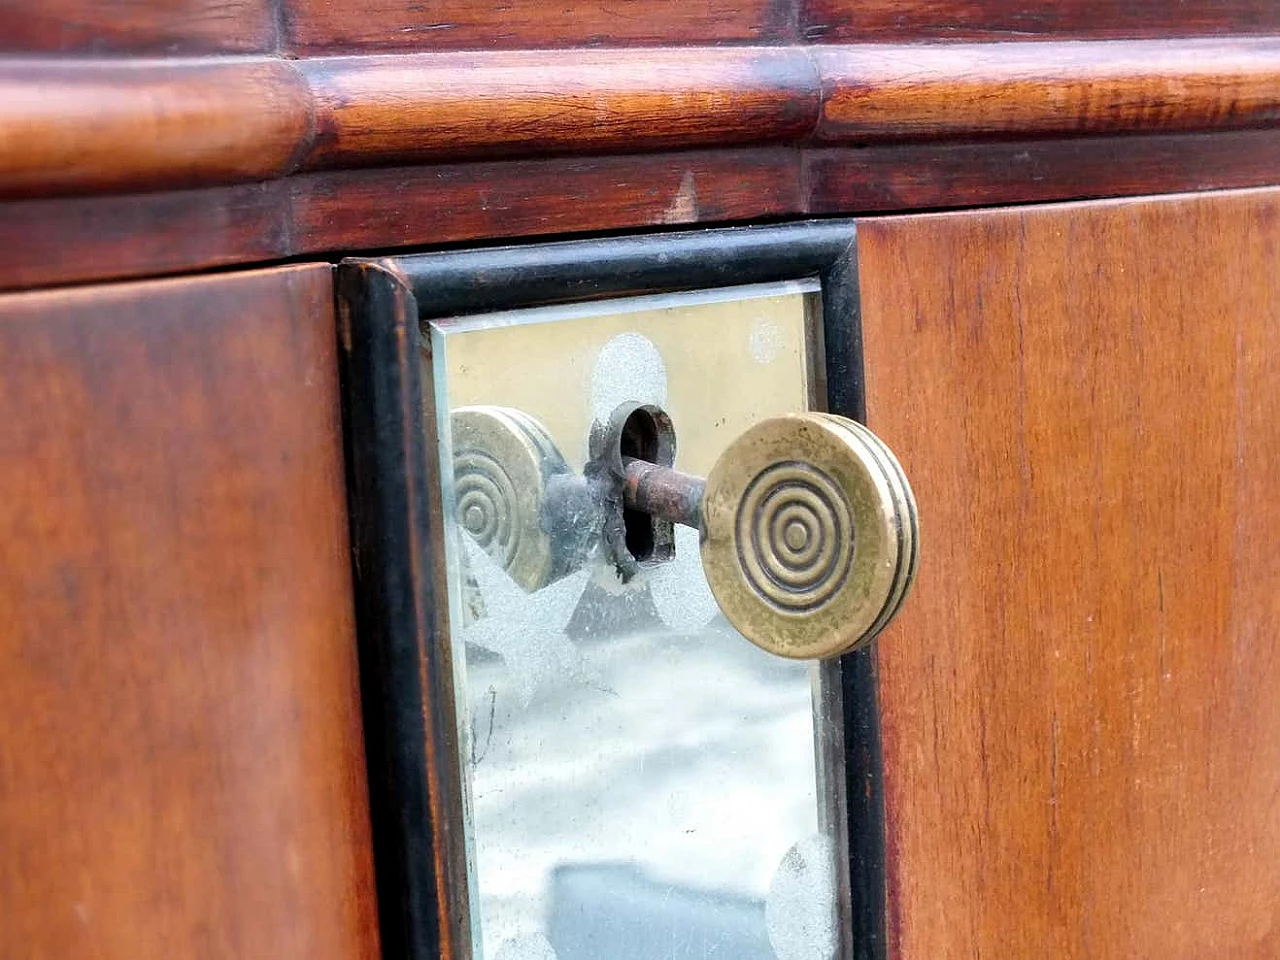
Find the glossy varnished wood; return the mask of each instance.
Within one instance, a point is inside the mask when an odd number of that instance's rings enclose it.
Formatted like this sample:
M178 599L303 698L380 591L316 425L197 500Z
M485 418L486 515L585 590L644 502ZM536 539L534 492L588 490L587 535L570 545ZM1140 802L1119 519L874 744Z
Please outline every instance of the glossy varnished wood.
M262 59L117 62L108 60L29 60L0 58L0 196L25 196L186 187L260 180L290 172L311 141L310 91L292 68L280 61Z
M307 253L334 253L506 237L730 221L795 214L803 209L798 153L784 148L735 151L690 151L681 153L322 172L262 184L132 195L28 200L0 203L0 241L9 251L0 261L0 290L79 280L164 274L206 267L284 258Z
M410 0L377 0L357 6L320 0L289 0L284 5L287 49L296 53L339 50L512 49L648 45L678 43L777 42L791 38L794 30L794 0L629 0L621 5L603 0L563 0L554 4L532 0L439 0L428 5Z
M1270 0L1190 0L1176 4L1154 0L1048 0L1033 4L1011 0L629 0L622 6L602 0L564 0L555 4L530 0L438 0L427 5L409 0L375 0L361 5L311 0L0 0L0 50L30 52L118 52L167 54L264 52L276 48L294 57L324 52L611 47L638 45L780 43L809 40L844 42L978 39L1164 37L1260 33L1280 31L1280 13Z
M812 65L798 48L733 47L684 49L491 52L319 59L299 63L315 102L317 141L306 162L313 167L355 166L379 163L497 155L520 156L625 150L637 152L666 148L796 141L810 133L819 109L820 91Z
M992 135L1076 134L1236 128L1276 124L1280 117L1280 38L1199 39L1171 41L1117 41L1093 44L1073 42L818 46L810 49L823 82L824 102L816 137L824 142L978 137Z
M8 414L0 427L0 664L0 953L13 958L288 957L345 960L378 956L345 509L330 269L321 267L0 297L0 397Z
M717 0L629 0L624 8L601 0L569 0L555 5L528 0L443 0L428 6L408 0L381 0L359 5L310 0L43 0L1 0L0 50L28 52L116 52L181 54L212 52L262 52L278 48L293 56L329 52L547 48L720 43L780 43L798 40L833 42L981 39L1163 37L1260 33L1280 31L1280 14L1269 0L1203 0L1174 4L1151 0L1049 0L1035 5L1007 0Z
M116 196L57 198L0 203L0 290L82 280L150 275L311 254L343 255L361 251L545 235L744 221L800 215L954 207L1252 186L1280 181L1280 130L955 143L891 144L800 151L784 147L321 171L261 184Z
M869 423L900 455L919 497L924 555L914 594L879 646L892 955L903 960L982 957L1271 959L1280 954L1280 565L1280 503L1274 495L1280 452L1280 190L861 221L859 235Z
M203 189L82 197L29 199L0 203L0 241L6 252L0 259L0 290L36 287L53 284L169 274L192 270L282 259L294 253L287 190L290 180Z
M273 57L155 60L0 58L0 198L105 193L223 185L289 176L297 171L501 158L519 159L735 146L859 146L883 143L1256 129L1280 126L1280 36L1098 42L727 46L452 52L291 60Z
M1156 37L1263 33L1280 31L1280 7L1270 0L1187 0L1175 4L1162 0L1041 0L1032 4L1021 0L799 0L799 32L805 39L824 42L879 40L1005 40L1043 38L1082 39Z
M785 148L735 151L695 151L654 155L487 163L335 172L299 177L290 181L294 244L297 251L353 250L477 240L489 237L529 236L727 221L793 214L803 209L797 153Z
M866 148L815 149L804 152L803 161L809 213L831 213L918 210L1154 194L1268 185L1280 181L1280 129L1261 129L1208 134L1156 134L1147 136L1054 138L879 145Z
M0 52L185 54L266 52L277 44L275 4L270 0L37 0L0 0Z

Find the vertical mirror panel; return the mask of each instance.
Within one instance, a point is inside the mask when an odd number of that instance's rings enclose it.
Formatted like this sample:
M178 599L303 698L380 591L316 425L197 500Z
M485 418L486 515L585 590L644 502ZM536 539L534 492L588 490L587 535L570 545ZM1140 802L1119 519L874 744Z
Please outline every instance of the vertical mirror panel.
M761 418L814 408L819 301L817 282L795 282L505 312L431 324L428 369L439 417L449 572L451 633L468 795L468 834L476 950L489 960L656 960L710 956L742 960L826 960L838 954L837 852L841 847L833 747L817 734L839 728L816 665L770 656L738 635L720 615L702 571L697 528L654 522L610 500L610 450L705 477L732 439Z

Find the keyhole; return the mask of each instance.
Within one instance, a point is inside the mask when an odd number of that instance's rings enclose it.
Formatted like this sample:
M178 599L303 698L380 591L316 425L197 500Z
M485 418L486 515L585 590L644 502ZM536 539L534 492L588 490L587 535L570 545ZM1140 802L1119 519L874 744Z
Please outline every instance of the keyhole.
M654 462L659 454L659 428L653 416L642 407L632 413L624 423L619 445L622 456ZM626 546L631 555L639 562L654 559L656 541L655 520L644 512L624 507L623 514Z

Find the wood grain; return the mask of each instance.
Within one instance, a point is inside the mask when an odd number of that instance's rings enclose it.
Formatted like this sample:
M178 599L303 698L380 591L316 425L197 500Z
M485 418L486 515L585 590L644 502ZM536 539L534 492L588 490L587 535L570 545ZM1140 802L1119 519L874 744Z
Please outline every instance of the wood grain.
M287 176L301 169L350 168L414 163L762 146L863 145L908 141L998 139L1277 128L1280 124L1280 37L1065 43L710 47L454 52L284 60L269 58L182 60L0 59L0 197L142 191L223 185Z
M294 178L290 181L295 252L348 251L464 241L492 237L531 236L736 220L791 214L802 208L796 151L763 149L748 151L695 151L634 157L607 157L335 172Z
M330 270L325 266L236 275L0 297L0 396L8 413L0 427L0 623L0 838L0 919L6 958L375 957L378 949L346 526Z
M259 180L291 171L310 134L310 94L296 73L284 62L264 60L167 62L158 60L138 63L69 59L50 61L0 60L0 196L45 195L196 186Z
M823 83L824 102L816 139L828 142L1018 135L1071 134L1238 128L1276 124L1280 116L1280 38L1234 38L1084 43L1060 42L908 45L870 44L811 48Z
M799 31L805 39L822 42L971 40L1015 40L1021 38L1083 39L1208 36L1273 33L1280 30L1280 7L1270 0L1185 0L1176 4L1161 0L1042 0L1036 3L999 0L800 0Z
M784 147L313 172L263 184L133 195L59 198L0 203L0 242L8 252L0 261L0 289L27 288L44 284L142 276L319 253L338 258L352 253L477 240L746 221L785 216L939 208L1255 186L1280 182L1280 129L1228 133L953 143L898 144L799 151Z
M185 54L219 52L243 53L266 52L276 47L275 15L270 0L38 0L0 0L0 52Z
M1280 607L1280 506L1273 489L1280 472L1280 190L862 221L859 236L869 422L902 458L918 497L924 548L919 581L902 615L879 645L879 671L889 858L891 955L906 960L984 957L1125 958L1273 958L1280 954Z
M803 152L809 212L821 214L931 209L1212 190L1280 183L1280 129L1265 129L1207 134L1164 134L1118 137L1090 137L957 143L885 144L862 148L817 149Z
M1034 4L995 0L687 0L630 0L623 6L601 0L566 0L556 5L529 0L442 0L426 5L409 0L373 0L360 6L319 0L288 0L279 4L284 36L277 38L273 5L265 0L95 0L0 0L0 52L150 53L268 52L279 42L289 55L347 52L546 48L735 43L841 42L1043 38L1076 39L1207 36L1280 32L1280 12L1270 0L1202 0L1173 4L1157 0L1056 0Z
M160 275L207 268L282 259L294 253L287 189L291 180L194 190L82 197L49 198L0 202L0 242L6 254L0 259L0 290L30 288L53 284Z
M793 141L811 131L819 106L817 78L808 59L787 48L700 48L629 51L576 50L568 61L564 52L471 53L339 58L299 63L316 102L317 143L307 162L311 168L499 155L520 156L620 149L635 152L665 148Z
M428 5L410 0L375 0L359 5L338 4L324 0L291 0L285 6L287 48L297 54L343 50L508 49L759 42L770 43L794 37L794 5L792 0L628 0L623 4L599 0L564 0L554 3L525 0L503 3L492 0L439 0Z
M570 158L316 173L263 184L134 195L40 199L0 203L0 242L9 251L0 261L0 290L79 281L154 275L327 252L337 258L356 251L462 241L497 236L512 237L727 221L793 214L802 210L797 152L783 148L736 151L694 151L626 157Z

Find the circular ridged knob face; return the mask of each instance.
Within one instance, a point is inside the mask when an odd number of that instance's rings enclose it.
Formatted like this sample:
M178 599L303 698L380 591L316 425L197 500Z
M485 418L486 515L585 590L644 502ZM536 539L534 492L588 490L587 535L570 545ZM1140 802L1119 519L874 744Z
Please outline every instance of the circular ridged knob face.
M918 523L913 495L898 460L872 432L856 422L838 416L809 413L767 419L744 432L720 457L708 478L703 504L702 561L712 593L725 616L744 637L773 654L795 659L828 658L854 650L873 639L896 614L914 577L918 558Z
M569 474L569 469L546 431L536 420L517 410L493 406L460 407L451 413L455 513L458 525L504 568L510 577L527 591L537 590L555 578L557 563L555 545L543 521L543 507L553 478Z

